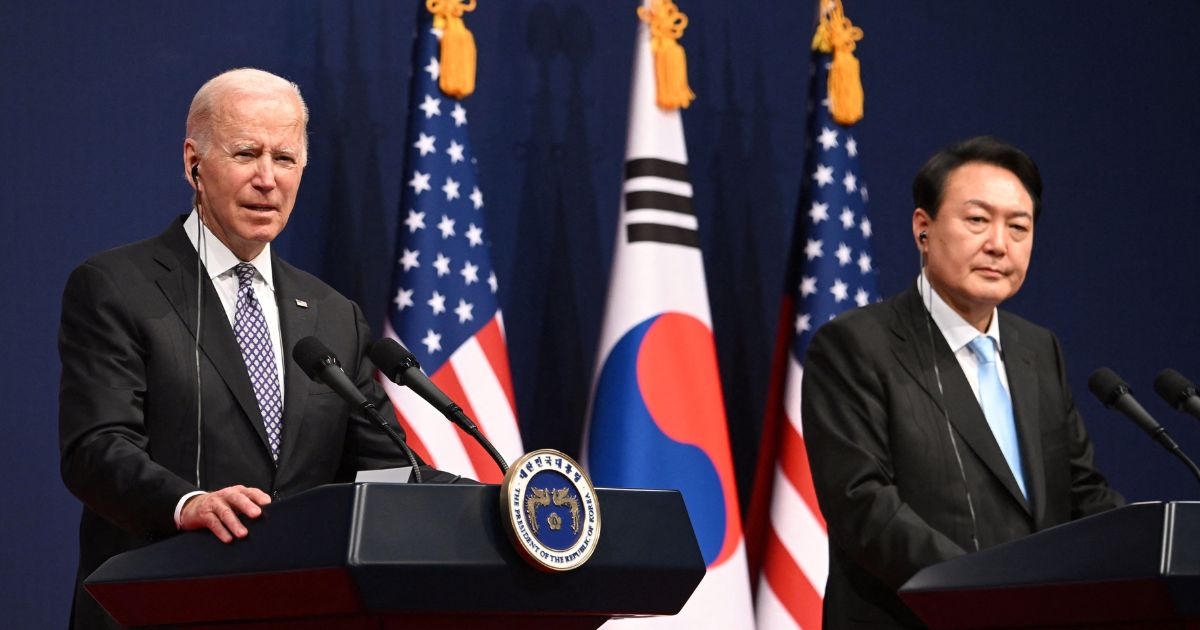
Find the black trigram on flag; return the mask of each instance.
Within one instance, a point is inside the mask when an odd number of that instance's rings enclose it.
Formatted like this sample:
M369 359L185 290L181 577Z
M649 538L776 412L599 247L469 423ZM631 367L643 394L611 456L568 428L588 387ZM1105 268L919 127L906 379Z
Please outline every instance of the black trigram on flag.
M655 158L641 158L628 161L625 166L624 196L626 217L626 236L629 243L648 241L699 248L698 224L692 205L692 188L688 178L686 164Z

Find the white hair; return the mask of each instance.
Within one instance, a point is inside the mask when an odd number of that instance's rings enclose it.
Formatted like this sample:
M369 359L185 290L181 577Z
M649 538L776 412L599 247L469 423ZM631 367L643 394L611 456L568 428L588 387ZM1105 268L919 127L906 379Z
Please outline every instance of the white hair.
M298 85L272 73L253 68L237 68L222 73L207 81L196 93L190 105L186 123L186 137L195 141L197 153L203 157L211 146L212 127L215 109L222 98L234 93L244 93L266 95L274 95L284 90L295 96L300 106L303 126L302 141L302 163L307 161L308 148L307 127L309 112Z

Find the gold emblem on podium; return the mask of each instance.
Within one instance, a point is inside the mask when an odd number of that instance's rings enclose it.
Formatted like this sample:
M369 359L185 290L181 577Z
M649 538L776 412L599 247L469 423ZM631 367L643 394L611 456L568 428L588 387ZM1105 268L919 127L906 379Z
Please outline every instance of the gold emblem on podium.
M595 550L601 527L600 510L595 490L586 474L572 458L556 450L542 449L524 455L511 466L501 487L501 505L505 527L519 554L528 562L540 570L554 572L572 570L584 564Z

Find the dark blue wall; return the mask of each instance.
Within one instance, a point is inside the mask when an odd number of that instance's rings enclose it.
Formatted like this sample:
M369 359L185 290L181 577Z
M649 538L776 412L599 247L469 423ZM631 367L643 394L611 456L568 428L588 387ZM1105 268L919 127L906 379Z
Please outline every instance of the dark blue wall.
M192 93L205 79L229 67L258 65L298 81L310 102L312 156L292 223L277 245L285 256L359 300L376 324L387 306L392 239L396 224L415 0L331 2L8 2L0 11L0 187L3 336L0 545L0 607L12 627L56 627L66 621L79 507L57 475L55 338L62 285L71 268L96 251L157 233L190 202L180 163L183 121ZM866 86L867 117L857 130L869 183L877 265L884 294L902 290L918 273L909 230L911 175L929 153L952 139L991 132L1025 147L1040 163L1048 186L1029 281L1010 308L1059 332L1100 461L1117 487L1134 500L1200 498L1183 468L1086 394L1086 375L1101 364L1115 367L1188 450L1200 454L1200 424L1174 414L1153 397L1149 382L1167 365L1200 379L1196 243L1200 218L1195 198L1200 4L1160 1L1136 6L1114 0L1084 3L847 0L847 13L867 34L859 49ZM480 50L478 92L467 101L508 328L518 406L527 445L577 452L611 257L637 0L482 0L469 21ZM812 2L735 3L724 0L680 0L692 21L685 37L691 82L699 98L684 116L742 499L751 482L788 241L801 180Z

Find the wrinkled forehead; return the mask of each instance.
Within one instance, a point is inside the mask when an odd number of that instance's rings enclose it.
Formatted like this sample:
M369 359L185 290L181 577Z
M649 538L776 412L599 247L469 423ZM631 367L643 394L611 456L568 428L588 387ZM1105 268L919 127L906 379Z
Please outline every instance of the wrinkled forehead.
M302 147L305 143L305 132L302 106L294 94L286 91L273 91L269 92L232 90L222 94L213 111L213 129L227 141L238 139L256 139L261 142L281 143Z

